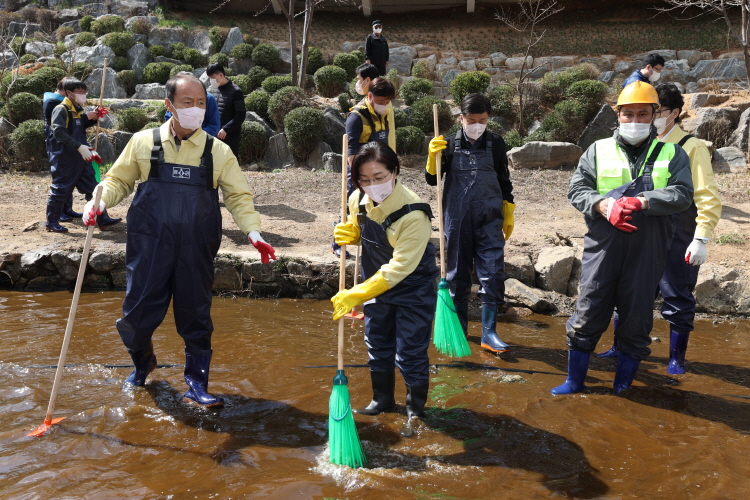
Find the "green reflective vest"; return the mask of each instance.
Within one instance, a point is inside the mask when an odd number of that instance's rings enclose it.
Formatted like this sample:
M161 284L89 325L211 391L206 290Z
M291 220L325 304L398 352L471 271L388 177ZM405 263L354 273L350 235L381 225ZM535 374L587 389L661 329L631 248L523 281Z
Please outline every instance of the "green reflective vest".
M605 195L610 191L623 185L633 180L630 171L630 164L626 155L617 144L614 138L607 138L596 142L596 166L597 190L601 195ZM655 189L663 188L667 186L670 175L668 166L675 154L674 144L665 142L653 166L652 176ZM646 157L648 159L654 148L660 142L655 138L648 150ZM639 172L639 176L643 174L644 162Z

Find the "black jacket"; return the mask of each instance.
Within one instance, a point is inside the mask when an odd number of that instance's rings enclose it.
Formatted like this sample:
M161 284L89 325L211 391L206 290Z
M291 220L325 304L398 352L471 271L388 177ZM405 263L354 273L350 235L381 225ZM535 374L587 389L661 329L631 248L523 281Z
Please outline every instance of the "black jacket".
M365 60L370 60L373 65L383 67L389 60L389 50L387 40L382 34L378 37L376 37L373 32L367 36L365 50Z
M244 100L244 94L238 86L229 80L226 84L222 85L217 89L212 87L212 93L216 99L220 115L221 127L226 133L228 138L240 138L242 124L245 120L246 114L246 110Z

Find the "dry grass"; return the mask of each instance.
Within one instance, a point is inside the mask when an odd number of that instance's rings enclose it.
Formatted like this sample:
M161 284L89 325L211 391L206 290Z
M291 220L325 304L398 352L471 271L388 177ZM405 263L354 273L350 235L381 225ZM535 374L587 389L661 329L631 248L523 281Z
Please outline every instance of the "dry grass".
M720 173L715 176L721 199L725 202L732 201L747 202L750 197L750 174L746 173L739 174L735 173Z

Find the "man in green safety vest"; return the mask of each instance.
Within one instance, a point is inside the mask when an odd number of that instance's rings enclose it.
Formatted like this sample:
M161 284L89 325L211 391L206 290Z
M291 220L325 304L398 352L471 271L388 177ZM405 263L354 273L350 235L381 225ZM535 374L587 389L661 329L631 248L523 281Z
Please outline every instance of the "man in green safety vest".
M655 110L660 107L656 90L647 83L637 81L625 87L619 95L617 105L619 126L612 138L597 141L584 153L571 180L568 197L573 206L584 214L588 230L585 236L580 287L576 311L566 324L569 350L567 381L550 392L555 395L575 393L583 390L590 356L604 331L608 328L614 309L618 310L619 320L615 333L620 351L613 387L616 394L630 387L641 361L649 355L650 334L653 324L653 304L659 281L664 272L667 253L670 247L675 229L672 215L688 208L692 204L693 192L689 157L679 145L658 141L653 123Z

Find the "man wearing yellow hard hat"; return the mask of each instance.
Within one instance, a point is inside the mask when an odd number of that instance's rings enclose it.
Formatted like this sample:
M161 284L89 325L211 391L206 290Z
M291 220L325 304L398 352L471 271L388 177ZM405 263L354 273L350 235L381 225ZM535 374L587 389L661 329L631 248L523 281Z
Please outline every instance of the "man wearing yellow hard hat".
M576 311L566 324L569 348L568 375L566 382L550 391L555 395L575 393L583 390L590 356L610 322L614 309L618 310L619 322L614 333L620 350L613 387L616 394L630 387L640 363L650 352L654 297L665 268L666 257L675 231L672 215L687 209L692 204L693 192L689 157L679 145L659 141L652 121L660 104L656 90L647 83L637 81L625 87L619 96L617 104L619 126L611 138L597 141L585 151L571 180L568 197L573 206L584 214L588 230L585 236L582 272Z

